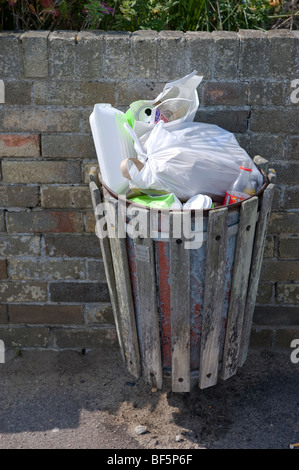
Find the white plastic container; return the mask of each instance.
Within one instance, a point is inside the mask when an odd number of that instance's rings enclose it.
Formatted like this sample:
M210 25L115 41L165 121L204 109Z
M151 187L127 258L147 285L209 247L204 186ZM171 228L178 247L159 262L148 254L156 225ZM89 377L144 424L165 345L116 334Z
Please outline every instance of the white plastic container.
M95 104L92 114L90 116L90 124L102 178L104 183L111 189L118 194L126 194L129 187L128 180L124 178L120 169L120 164L123 159L137 156L132 139L123 126L123 119L124 113L112 107L111 104L102 103L100 104Z
M209 196L201 194L197 194L189 199L184 205L183 208L192 210L193 209L207 209L211 208L212 204L212 200Z

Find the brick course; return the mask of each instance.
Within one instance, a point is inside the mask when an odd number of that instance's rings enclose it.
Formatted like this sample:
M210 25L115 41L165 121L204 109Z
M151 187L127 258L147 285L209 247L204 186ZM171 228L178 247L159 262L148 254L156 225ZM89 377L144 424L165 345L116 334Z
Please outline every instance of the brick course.
M89 187L85 186L58 186L55 185L51 186L41 186L41 207L46 208L84 208L88 208L92 207L91 199L90 194Z
M43 77L48 76L48 51L47 40L50 33L46 31L38 32L32 31L28 31L20 36L23 48L24 74L25 77Z
M36 186L4 185L4 184L0 186L0 203L2 207L29 207L35 207L39 205L39 189L37 185Z
M41 237L36 235L24 235L20 236L14 234L0 233L0 256L11 258L10 257L22 256L24 253L28 256L37 256L41 254Z
M82 303L97 302L106 302L110 301L106 282L82 282L78 283L74 282L58 282L56 283L50 283L49 289L50 291L50 300L53 302L78 302Z
M5 86L5 103L0 105L0 336L7 346L61 348L81 348L112 344L117 340L99 242L94 232L95 223L88 186L89 170L97 161L89 123L89 116L95 102L107 102L125 111L132 101L145 98L152 99L162 90L166 82L179 78L195 69L204 77L198 90L200 103L195 120L216 124L232 132L251 157L259 154L267 158L276 170L277 182L272 212L270 219L250 344L262 347L289 347L291 338L298 337L299 325L298 299L299 273L298 267L299 249L298 195L299 123L298 103L292 102L292 80L299 78L299 31L260 31L242 30L238 32L219 32L140 31L134 32L70 31L0 32L0 76Z
M40 135L36 135L0 134L0 157L40 157Z
M4 232L5 230L5 219L4 215L5 215L3 210L0 210L0 232Z
M7 274L7 263L6 259L0 259L0 280L2 279L6 279L8 277Z
M38 324L42 325L45 324L49 325L58 324L63 325L67 324L74 325L83 323L83 310L82 306L78 305L34 305L9 305L9 315L11 323L16 324Z
M8 232L29 233L44 233L53 232L51 233L79 232L83 231L83 214L79 212L69 211L43 211L29 212L9 212L7 215Z
M52 158L68 158L72 157L77 158L87 158L96 157L96 155L92 137L88 135L78 135L74 134L70 135L60 134L46 134L42 136L42 140L43 158L47 157Z
M284 235L285 236L282 235L279 239L279 257L282 258L292 258L294 259L298 257L299 247L299 239L298 237L294 237L290 238Z
M6 107L0 111L0 118L1 128L6 132L78 132L79 128L79 112L75 109L67 109L61 107L57 109L32 106L22 108L15 107L10 108Z
M86 279L86 262L82 259L56 259L44 257L46 258L30 258L30 260L26 259L13 259L9 261L9 266L8 266L11 279L27 280L34 279L38 280L43 279L43 280L64 279Z
M0 324L2 325L6 325L8 323L7 306L5 305L0 305Z
M1 301L5 303L22 302L46 302L48 298L47 290L47 286L46 282L32 281L16 281L6 280L0 282L0 291Z
M97 258L101 257L101 253L98 239L95 234L58 234L54 235L50 234L45 234L44 238L45 248L46 254L50 256L61 257L72 257L93 258Z
M2 163L2 167L3 183L21 183L26 184L49 183L81 183L81 170L79 162L61 161L18 161L4 160Z

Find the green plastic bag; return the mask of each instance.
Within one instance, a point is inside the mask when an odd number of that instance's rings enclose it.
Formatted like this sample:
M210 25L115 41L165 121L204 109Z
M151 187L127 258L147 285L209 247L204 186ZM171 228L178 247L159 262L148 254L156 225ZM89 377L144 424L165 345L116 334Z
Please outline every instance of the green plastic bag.
M168 209L172 208L175 209L181 209L182 205L175 195L172 193L168 194L159 196L155 195L145 195L135 196L129 199L134 203L136 203L155 208Z

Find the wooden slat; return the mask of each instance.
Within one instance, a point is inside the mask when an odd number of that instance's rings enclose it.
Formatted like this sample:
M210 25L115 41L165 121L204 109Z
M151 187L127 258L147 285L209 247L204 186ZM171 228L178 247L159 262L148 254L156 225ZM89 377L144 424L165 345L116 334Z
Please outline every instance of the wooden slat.
M103 231L101 231L101 224L98 223L103 216L100 216L96 206L102 203L102 199L100 190L97 184L97 178L94 172L91 171L90 176L90 181L89 185L90 189L92 202L97 226L100 233L97 234L99 238L100 245L107 283L111 302L118 339L123 360L125 360L123 343L120 325L120 316L114 271L110 248L109 238L104 235Z
M245 201L241 204L240 213L239 229L237 237L235 253L231 293L228 315L221 374L221 378L225 380L236 373L238 365L244 313L252 253L252 249L255 231L258 200L256 196Z
M171 326L172 356L172 392L190 392L190 250L185 248L183 238L177 239L172 237L173 227L175 224L175 219L181 214L177 213L170 214L170 278Z
M112 258L116 282L119 309L120 313L119 319L126 364L129 371L136 378L140 377L141 373L141 369L140 356L133 300L127 254L126 242L125 238L118 237L122 230L118 228L121 223L118 219L118 202L109 196L105 196L105 201L109 202L107 217L109 228L109 238Z
M222 322L222 316L224 289L226 252L227 236L227 221L228 211L226 207L221 209L210 211L208 222L207 237L207 247L205 277L204 300L203 309L200 357L199 378L199 387L202 389L215 385L218 378L220 337Z
M274 191L275 186L273 184L269 184L264 192L255 235L249 282L246 302L244 320L241 341L241 346L239 358L239 366L243 366L246 359L249 345L252 322L253 314L255 306L257 292L260 274L263 258L264 247L265 243L268 220L270 214Z
M139 232L142 232L143 236L134 237L135 258L137 277L137 287L139 307L139 339L142 361L142 369L146 382L152 386L162 389L162 367L160 338L158 314L157 298L155 274L155 263L153 246L153 242L150 235L150 211L146 209L138 208L139 214L143 213L139 220Z

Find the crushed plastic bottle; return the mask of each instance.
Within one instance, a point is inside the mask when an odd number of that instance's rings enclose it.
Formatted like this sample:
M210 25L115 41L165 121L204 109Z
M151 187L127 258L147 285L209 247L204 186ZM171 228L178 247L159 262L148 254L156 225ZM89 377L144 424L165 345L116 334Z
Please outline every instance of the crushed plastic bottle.
M248 167L244 166L240 166L240 172L237 178L234 183L227 188L224 199L223 205L227 205L235 203L240 202L254 195L256 191L255 187L255 183L252 178L252 167Z

